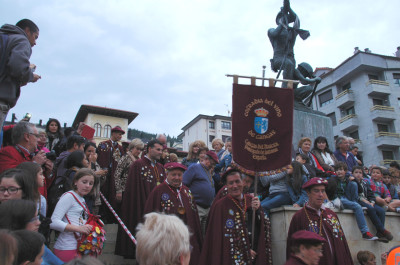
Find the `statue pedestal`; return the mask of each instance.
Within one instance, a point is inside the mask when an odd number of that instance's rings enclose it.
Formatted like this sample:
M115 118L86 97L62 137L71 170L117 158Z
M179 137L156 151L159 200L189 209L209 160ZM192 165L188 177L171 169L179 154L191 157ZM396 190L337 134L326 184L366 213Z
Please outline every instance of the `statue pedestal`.
M295 102L294 114L293 119L293 136L292 140L294 149L297 150L297 145L299 141L302 137L309 137L314 143L314 139L319 136L323 136L326 137L331 150L335 150L333 135L332 120L324 114L324 113L312 110Z

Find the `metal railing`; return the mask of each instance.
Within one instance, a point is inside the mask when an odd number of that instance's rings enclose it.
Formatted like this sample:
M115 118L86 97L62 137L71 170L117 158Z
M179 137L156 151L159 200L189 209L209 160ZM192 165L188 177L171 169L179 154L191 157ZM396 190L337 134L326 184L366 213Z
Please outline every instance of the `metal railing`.
M340 98L341 97L342 97L347 94L353 94L353 91L349 89L347 89L338 94L335 98L336 100Z
M342 123L350 119L357 117L357 115L355 114L350 114L345 116L339 120L339 123Z
M376 139L378 137L388 136L386 137L393 137L400 138L400 133L384 132L377 132L375 135Z
M389 86L389 83L385 81L370 79L370 80L366 82L366 86L370 85L371 84L375 84L380 85Z
M383 165L390 164L390 163L395 161L396 162L400 164L400 160L394 160L386 159L379 162L381 163L379 164Z
M372 111L377 110L392 111L394 111L394 107L381 105L374 105L370 110Z

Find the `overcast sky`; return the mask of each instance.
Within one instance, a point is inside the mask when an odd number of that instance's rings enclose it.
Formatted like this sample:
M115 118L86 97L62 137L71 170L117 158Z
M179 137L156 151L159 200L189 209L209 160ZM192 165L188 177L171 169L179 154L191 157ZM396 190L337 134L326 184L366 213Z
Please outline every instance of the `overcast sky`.
M0 24L14 24L22 18L30 18L40 27L40 35L30 61L38 66L36 72L43 77L35 84L29 84L23 88L17 106L12 109L7 120L11 120L11 112L22 118L27 111L33 114L32 121L37 123L41 118L45 123L51 116L71 125L80 105L87 104L120 109L140 113L129 127L153 133L165 133L176 136L182 132L181 128L199 114L214 115L227 115L231 108L232 80L224 74L236 74L254 76L262 76L262 65L267 65L267 77L276 77L275 73L269 71L273 51L267 36L267 30L275 25L275 17L282 4L282 0L250 0L246 1L230 0L149 0L145 1L129 0L112 1L100 0L74 0L62 1L40 0L0 0ZM310 31L311 35L306 41L297 38L295 56L298 63L305 61L316 67L335 67L353 54L354 47L370 48L373 53L392 55L400 44L398 6L397 1L381 0L335 0L291 0L291 6L300 18L302 28Z

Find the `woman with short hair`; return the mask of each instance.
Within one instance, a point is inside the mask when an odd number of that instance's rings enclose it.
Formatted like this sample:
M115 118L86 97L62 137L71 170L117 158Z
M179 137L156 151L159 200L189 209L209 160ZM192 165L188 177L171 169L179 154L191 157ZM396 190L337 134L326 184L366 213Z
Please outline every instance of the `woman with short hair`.
M138 138L134 138L129 144L126 154L122 156L118 163L114 174L116 193L116 197L117 201L121 202L123 193L125 190L126 183L130 166L137 160L140 159L140 155L144 148L144 144L142 140Z
M218 160L221 160L222 156L225 151L223 148L224 147L224 143L221 139L217 138L216 138L214 139L213 139L212 143L212 147L217 155L218 156Z
M299 140L298 145L298 150L295 154L302 154L306 155L309 159L309 163L304 164L310 176L308 177L312 178L317 176L317 168L320 167L322 168L317 161L315 157L311 152L311 148L312 142L310 138L308 137L303 137Z
M136 260L142 265L164 264L183 265L188 265L190 260L191 250L190 242L189 238L190 234L188 229L181 219L173 215L169 215L157 213L150 213L145 215L145 219L144 223L138 225L136 237L138 242L136 246Z

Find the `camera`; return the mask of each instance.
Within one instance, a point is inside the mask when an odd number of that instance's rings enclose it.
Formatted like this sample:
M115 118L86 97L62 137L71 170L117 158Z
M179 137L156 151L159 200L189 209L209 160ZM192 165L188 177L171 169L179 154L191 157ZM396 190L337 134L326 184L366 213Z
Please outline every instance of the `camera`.
M54 150L51 151L45 154L46 158L50 160L55 161L57 157L57 156Z

